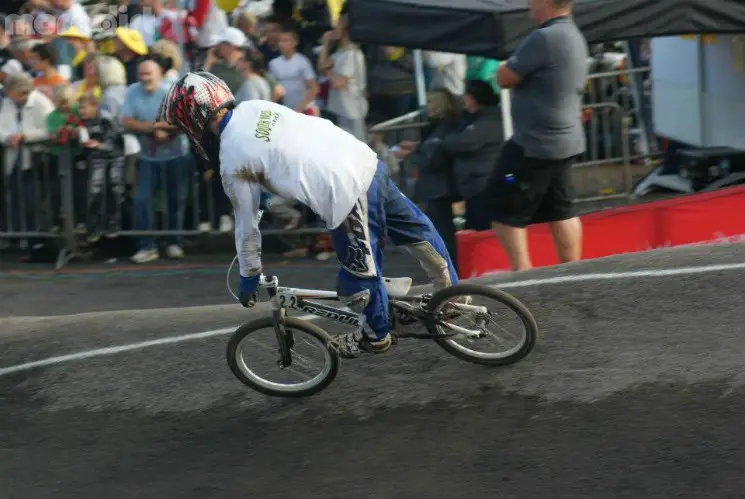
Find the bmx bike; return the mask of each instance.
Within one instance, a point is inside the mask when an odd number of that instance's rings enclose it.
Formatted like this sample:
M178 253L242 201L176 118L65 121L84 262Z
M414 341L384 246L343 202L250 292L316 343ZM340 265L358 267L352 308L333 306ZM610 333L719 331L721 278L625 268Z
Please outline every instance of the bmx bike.
M297 310L352 327L358 327L360 323L359 315L345 308L334 307L326 303L338 301L337 292L280 287L278 277L262 275L259 288L267 292L273 311L272 315L256 319L239 327L228 341L226 355L231 371L242 383L263 394L284 397L302 397L315 394L329 386L338 373L340 362L332 337L322 328L300 317L288 316L288 310ZM477 284L461 283L441 290L432 295L408 295L413 281L409 278L384 278L383 282L388 293L393 340L397 343L400 338L409 338L433 340L447 352L465 361L491 366L501 366L515 363L528 355L535 345L538 329L535 319L527 307L514 297L501 290ZM485 327L499 315L490 311L490 307L472 304L477 298L490 300L503 305L516 314L523 330L516 344L496 353L486 353L477 349L481 342L491 336ZM297 374L301 380L297 382L276 382L259 375L255 364L245 360L245 354L257 350L264 350L260 360L271 360L270 365L281 372ZM308 344L320 353L321 366L317 374L306 373L311 356L299 353L299 347ZM243 344L253 337L258 337L262 331L268 331L267 340L252 349ZM400 327L417 323L424 325L426 333L407 332ZM471 327L459 326L453 322L463 318L472 318ZM468 345L462 345L458 340L465 340Z

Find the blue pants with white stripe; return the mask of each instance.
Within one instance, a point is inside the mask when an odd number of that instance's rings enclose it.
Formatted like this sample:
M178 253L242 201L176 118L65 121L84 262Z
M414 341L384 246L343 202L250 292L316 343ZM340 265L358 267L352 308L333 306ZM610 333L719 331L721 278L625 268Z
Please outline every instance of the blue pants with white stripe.
M365 331L371 338L382 338L389 332L388 299L382 278L384 248L388 239L394 246L405 247L417 258L437 290L458 283L458 276L442 239L427 216L411 201L403 195L388 174L385 166L380 162L366 197L360 199L344 222L331 232L332 243L341 266L338 275L337 290L341 299L353 310L364 315Z

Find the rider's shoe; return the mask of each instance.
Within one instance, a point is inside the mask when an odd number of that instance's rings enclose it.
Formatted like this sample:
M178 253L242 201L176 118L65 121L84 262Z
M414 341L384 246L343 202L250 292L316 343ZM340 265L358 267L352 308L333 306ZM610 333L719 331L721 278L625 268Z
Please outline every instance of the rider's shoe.
M332 336L332 342L337 352L340 357L349 359L358 357L365 354L377 354L387 352L393 344L391 334L387 334L384 338L373 340L366 335L363 330L359 329L353 332Z

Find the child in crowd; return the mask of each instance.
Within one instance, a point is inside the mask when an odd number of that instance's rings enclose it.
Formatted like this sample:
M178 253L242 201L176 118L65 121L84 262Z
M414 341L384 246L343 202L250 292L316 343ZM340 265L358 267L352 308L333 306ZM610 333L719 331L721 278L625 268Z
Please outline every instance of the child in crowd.
M108 221L111 230L116 231L119 227L120 208L124 193L123 176L123 164L124 160L121 139L121 128L117 121L102 113L100 109L100 97L93 92L86 92L79 98L79 111L83 126L80 132L80 140L84 150L84 154L90 173L88 187L87 223L88 241L95 242L99 240L104 224Z
M75 165L72 172L74 199L73 207L74 213L74 219L77 225L83 224L85 208L85 185L87 181L87 171L83 168L78 167L76 160L79 156L81 151L79 140L79 128L81 124L78 108L74 96L74 91L71 85L67 83L63 83L54 87L52 91L52 98L55 108L47 117L47 131L53 143L50 148L50 154L54 165L58 168L62 167L61 157L63 152L69 154L66 165Z

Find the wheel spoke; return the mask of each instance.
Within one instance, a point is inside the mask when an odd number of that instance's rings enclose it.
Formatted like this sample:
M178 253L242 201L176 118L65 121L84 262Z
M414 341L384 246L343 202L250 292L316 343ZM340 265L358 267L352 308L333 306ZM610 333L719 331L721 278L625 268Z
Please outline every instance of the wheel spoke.
M436 314L441 313L443 324L434 326L432 333L448 336L436 341L449 352L465 360L492 365L500 365L515 362L526 355L533 347L537 330L533 317L524 305L507 293L484 286L469 284L459 284L434 295L429 309ZM468 334L469 331L478 331L478 335ZM496 312L497 307L502 309Z
M338 358L331 353L326 345L327 337L324 332L316 333L317 327L311 324L296 318L286 318L287 332L291 333L293 342L290 351L292 364L282 368L279 364L279 350L273 320L267 318L245 326L237 331L230 340L228 348L228 362L237 378L254 389L271 395L290 396L302 396L314 393L328 384L335 376L338 369Z

